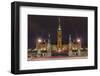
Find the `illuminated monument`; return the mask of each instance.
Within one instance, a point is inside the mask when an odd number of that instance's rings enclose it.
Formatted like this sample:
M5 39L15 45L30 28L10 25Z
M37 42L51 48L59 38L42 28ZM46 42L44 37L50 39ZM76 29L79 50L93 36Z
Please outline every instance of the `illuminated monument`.
M69 50L68 55L71 56L72 56L72 46L71 35L69 35Z
M62 49L62 31L60 21L60 17L59 19L59 25L57 31L57 49L59 53Z
M36 41L36 48L32 50L35 51L33 50L37 51L37 57L44 56L48 57L46 56L52 56L52 51L58 53L63 53L61 52L66 51L68 54L68 56L72 56L76 55L80 56L81 54L80 50L82 49L81 46L81 40L79 38L75 41L77 42L73 42L71 37L71 33L69 36L69 42L67 43L62 43L62 31L60 18L58 18L58 21L59 25L58 23L57 34L57 44L53 43L51 43L51 39L50 34L48 34L48 38L49 39L45 40L41 38L37 38Z
M48 38L47 49L47 56L51 56L51 43L50 38L50 34L48 34Z

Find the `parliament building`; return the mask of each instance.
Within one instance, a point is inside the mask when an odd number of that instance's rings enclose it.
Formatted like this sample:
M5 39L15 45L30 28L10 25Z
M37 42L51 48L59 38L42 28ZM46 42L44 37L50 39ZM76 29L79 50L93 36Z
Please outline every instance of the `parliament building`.
M37 38L36 41L36 47L37 48L33 49L33 52L37 51L37 53L33 54L39 56L37 57L44 56L52 56L53 54L54 53L59 54L65 52L63 53L67 53L68 56L72 56L73 54L73 49L74 51L75 56L76 55L80 55L80 51L82 48L81 47L81 43L80 39L75 40L78 42L72 42L71 35L69 35L69 39L68 43L64 44L62 42L62 32L63 34L62 27L60 22L60 18L58 18L59 26L58 24L57 33L57 42L55 43L51 43L50 34L48 34L48 38L47 41L40 38Z

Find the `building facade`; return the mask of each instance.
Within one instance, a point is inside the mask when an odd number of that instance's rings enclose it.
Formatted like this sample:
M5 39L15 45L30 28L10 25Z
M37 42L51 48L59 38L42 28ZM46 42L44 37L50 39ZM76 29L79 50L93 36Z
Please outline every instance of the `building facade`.
M71 35L69 35L69 42L65 44L62 43L62 34L63 32L62 31L60 18L58 18L58 21L59 25L58 23L57 34L57 44L53 44L51 43L50 34L48 36L48 40L46 41L41 39L37 39L36 43L36 47L37 48L33 49L39 51L39 53L43 51L45 51L47 54L47 56L51 56L52 52L52 51L56 52L60 53L58 52L63 52L64 51L68 52L68 55L71 56L72 56L73 52L73 50L78 50L78 54L80 52L81 44L81 42L80 41L75 43L73 41L72 43Z

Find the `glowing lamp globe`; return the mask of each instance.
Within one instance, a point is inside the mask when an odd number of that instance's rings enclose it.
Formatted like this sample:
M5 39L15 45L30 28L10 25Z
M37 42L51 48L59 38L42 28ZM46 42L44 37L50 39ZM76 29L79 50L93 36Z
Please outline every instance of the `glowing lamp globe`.
M78 37L77 42L79 43L81 41Z
M42 39L39 38L38 41L40 44L42 41Z

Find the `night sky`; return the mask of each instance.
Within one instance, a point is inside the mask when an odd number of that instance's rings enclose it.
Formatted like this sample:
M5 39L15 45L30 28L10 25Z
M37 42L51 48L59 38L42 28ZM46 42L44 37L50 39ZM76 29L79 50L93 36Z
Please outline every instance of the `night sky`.
M87 47L87 41L88 37L87 39L88 35L87 37L88 32L87 34L88 30L88 24L87 26L88 22L87 23L88 19L87 17L76 17L72 16L74 17L68 16L51 16L35 15L28 15L28 48L35 48L36 41L36 37L37 39L38 37L46 40L48 39L48 32L51 36L51 41L52 43L56 43L57 41L57 30L59 22L58 21L58 17L60 17L62 30L62 37L63 43L68 43L68 38L70 33L72 37L73 42L74 41L77 39L75 38L81 38L82 46L83 47Z

